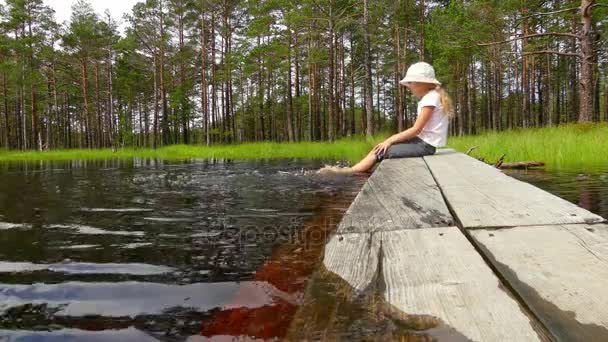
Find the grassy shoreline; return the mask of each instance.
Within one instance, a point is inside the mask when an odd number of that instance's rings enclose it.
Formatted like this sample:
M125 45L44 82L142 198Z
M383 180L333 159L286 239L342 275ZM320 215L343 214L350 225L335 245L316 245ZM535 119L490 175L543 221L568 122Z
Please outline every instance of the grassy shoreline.
M577 168L608 169L608 123L590 123L588 124L569 124L556 127L519 129L500 132L489 132L473 136L453 137L449 138L449 147L465 152L470 148L476 146L480 146L470 153L473 157L483 158L488 162L494 162L504 154L506 162L523 161L545 161L547 169L573 169Z
M145 158L154 158L170 160L189 159L195 158L200 159L219 158L240 160L263 159L297 158L308 159L343 160L351 162L357 161L373 147L373 143L362 139L342 139L333 143L323 142L277 143L270 142L248 143L229 145L200 146L194 145L173 145L156 149L146 149L128 148L120 149L114 152L110 149L81 149L40 151L0 151L0 162L9 161L69 160L86 160L140 157Z
M520 129L498 132L489 132L473 136L449 137L449 147L464 152L475 145L479 147L470 154L492 163L505 153L505 161L518 161L533 160L546 162L547 169L578 168L588 167L595 168L608 168L608 123L600 124L570 124L557 127ZM32 151L0 151L0 161L79 160L130 158L134 157L168 159L214 158L237 159L263 159L290 158L340 160L355 162L361 158L378 142L385 137L379 134L372 141L361 138L343 139L332 143L326 142L275 143L267 142L212 146L176 145L155 149L142 149L126 148L113 152L109 149L90 149L56 150L42 152Z

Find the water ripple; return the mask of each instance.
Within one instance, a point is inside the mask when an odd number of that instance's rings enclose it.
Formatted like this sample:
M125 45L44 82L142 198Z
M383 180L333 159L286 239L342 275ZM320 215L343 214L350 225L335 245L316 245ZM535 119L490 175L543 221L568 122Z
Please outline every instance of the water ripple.
M126 263L117 264L117 263L100 264L94 263L80 263L72 262L52 264L37 264L25 262L0 262L0 273L14 273L25 272L46 271L69 274L117 274L140 275L155 275L169 273L175 270L169 267L134 263L130 264Z

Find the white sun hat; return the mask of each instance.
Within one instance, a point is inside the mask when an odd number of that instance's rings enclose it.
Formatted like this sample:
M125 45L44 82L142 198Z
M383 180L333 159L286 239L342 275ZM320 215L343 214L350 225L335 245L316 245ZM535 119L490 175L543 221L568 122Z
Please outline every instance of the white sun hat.
M419 62L410 66L407 71L405 76L399 83L402 85L406 85L411 82L432 83L432 84L441 85L441 83L435 77L435 72L433 67L429 64L425 62Z

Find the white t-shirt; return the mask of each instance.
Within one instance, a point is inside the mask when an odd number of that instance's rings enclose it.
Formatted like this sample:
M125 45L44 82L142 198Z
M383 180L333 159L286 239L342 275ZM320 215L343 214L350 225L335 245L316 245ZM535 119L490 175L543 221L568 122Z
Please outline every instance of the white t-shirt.
M429 106L434 107L434 109L431 117L418 137L427 143L435 147L441 147L446 145L447 141L449 118L443 111L439 93L435 90L430 90L426 95L422 97L418 103L417 115L420 115L422 108Z

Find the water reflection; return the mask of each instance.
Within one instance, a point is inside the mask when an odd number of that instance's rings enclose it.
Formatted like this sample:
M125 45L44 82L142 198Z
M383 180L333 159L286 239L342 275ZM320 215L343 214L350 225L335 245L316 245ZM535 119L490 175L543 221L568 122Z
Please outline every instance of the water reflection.
M521 180L532 184L553 194L563 198L573 203L605 218L608 218L608 169L603 170L599 169L585 170L556 170L552 171L536 170L511 170L504 172L507 174Z
M168 267L133 263L131 264L126 263L122 264L104 264L68 262L56 264L36 264L25 262L0 262L0 273L11 273L28 272L45 271L69 274L118 274L145 275L162 274L171 272L175 269Z
M73 341L104 342L131 342L135 341L142 342L155 342L162 341L134 328L125 329L112 331L90 331L75 329L64 329L56 331L14 331L0 330L0 341L5 342L36 342L40 341L51 342L69 342Z
M28 304L44 304L47 309L55 309L54 314L58 316L80 317L90 315L97 315L109 317L134 317L144 315L161 315L168 309L182 307L197 311L204 311L219 307L227 309L245 307L253 309L274 303L275 298L294 303L296 299L264 282L249 282L201 283L185 285L175 285L139 282L101 283L68 282L54 285L41 284L27 285L3 285L0 291L0 308L5 311Z

